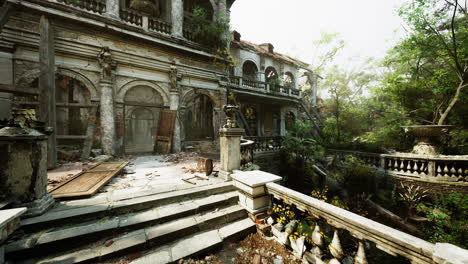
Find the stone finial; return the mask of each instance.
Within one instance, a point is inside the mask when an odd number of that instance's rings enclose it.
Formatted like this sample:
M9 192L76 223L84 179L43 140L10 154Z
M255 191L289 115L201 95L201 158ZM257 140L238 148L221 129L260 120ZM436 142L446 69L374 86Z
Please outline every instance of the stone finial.
M235 105L224 105L223 108L224 113L225 111L227 123L222 127L224 128L237 128L236 114L239 110L239 106Z
M112 60L112 56L109 47L106 46L102 48L97 57L98 58L98 62L101 67L101 79L103 80L110 81L112 77L112 72L116 67L116 61Z

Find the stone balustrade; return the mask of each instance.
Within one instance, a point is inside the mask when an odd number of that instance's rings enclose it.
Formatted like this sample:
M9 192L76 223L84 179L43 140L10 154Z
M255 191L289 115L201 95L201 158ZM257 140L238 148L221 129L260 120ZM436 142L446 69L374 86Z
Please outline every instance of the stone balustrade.
M106 5L105 0L57 0L57 2L61 3L75 7L89 11L94 13L103 14L106 10Z
M293 205L298 209L309 214L322 221L316 223L325 223L334 229L332 240L327 244L321 232L324 227L317 224L312 233L312 239L314 246L307 255L309 259L311 259L317 263L341 263L340 261L344 259L349 252L345 252L341 244L340 235L344 230L350 233L356 239L355 252L350 257L354 258L354 263L368 263L366 254L367 248L365 245L369 242L376 245L377 248L393 256L401 256L413 263L467 263L468 259L468 251L447 243L438 243L434 244L361 216L285 187L275 183L269 182L266 186L267 193L276 199L281 200L288 204ZM332 259L323 260L320 252L327 246L332 256Z
M333 150L329 150L329 152L335 154L340 160L344 160L346 156L354 156L361 160L370 167L383 170L388 174L393 176L417 179L432 182L449 182L468 183L468 156L448 156L440 155L436 156L424 155L419 155L407 153L389 154L382 154L353 151Z
M310 236L311 243L304 247L304 236L295 241L290 239L288 233L279 231L273 225L272 230L278 241L291 245L292 249L302 251L294 253L299 256L304 257L312 263L341 263L345 258L350 259L357 264L368 264L369 251L378 249L393 256L400 256L412 263L468 263L468 251L450 244L442 243L434 244L366 218L346 210L277 184L281 177L261 171L234 171L232 175L233 185L238 189L240 204L252 214L266 211L272 207L272 199L279 200L313 217L316 224ZM332 235L327 240L324 234L325 230L330 230ZM353 239L346 239L348 234ZM323 254L327 251L331 254ZM356 243L350 246L349 243ZM346 243L342 245L342 241Z
M282 143L282 137L280 136L247 136L243 138L245 139L254 141L253 149L255 152L268 151L272 151L281 149Z
M254 141L241 138L241 166L243 166L249 163L253 163L254 151L254 146L255 142Z
M234 88L246 90L254 92L258 92L278 96L284 96L297 98L301 98L301 91L293 88L286 87L279 85L269 84L265 82L247 79L240 76L226 76L220 80L226 84L224 85Z

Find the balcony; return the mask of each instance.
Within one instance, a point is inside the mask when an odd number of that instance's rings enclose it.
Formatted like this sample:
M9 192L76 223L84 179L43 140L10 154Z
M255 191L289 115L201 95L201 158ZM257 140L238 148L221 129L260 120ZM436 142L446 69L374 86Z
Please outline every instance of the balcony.
M190 31L188 26L188 22L183 23L183 19L169 21L159 17L155 17L120 5L120 0L115 0L114 4L108 7L110 0L28 0L17 2L13 0L7 0L19 6L39 10L46 10L50 14L66 16L72 19L78 18L89 23L99 22L104 23L107 28L118 28L124 31L131 32L130 34L139 33L137 34L146 33L155 37L164 42L169 42L202 51L204 55L213 56L206 52L208 48L194 40L193 35ZM171 12L170 9L165 12ZM175 27L172 26L176 23Z
M230 88L251 92L279 97L287 97L291 98L300 99L302 95L300 90L279 85L266 83L261 81L251 80L237 76L224 76L221 80L224 84Z

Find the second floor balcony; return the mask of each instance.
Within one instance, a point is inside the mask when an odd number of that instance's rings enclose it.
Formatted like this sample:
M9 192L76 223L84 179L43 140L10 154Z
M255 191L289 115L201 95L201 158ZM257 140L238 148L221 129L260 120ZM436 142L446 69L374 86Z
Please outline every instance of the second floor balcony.
M179 43L183 42L189 45L203 49L211 47L204 47L202 43L198 43L193 36L190 25L189 15L194 6L190 0L185 1L181 0L44 0L28 0L27 2L40 5L44 7L55 9L61 9L68 12L72 11L71 8L85 12L92 16L97 14L100 18L94 16L97 20L108 19L124 23L134 28L134 30L140 32L157 33L161 38L169 40L175 40ZM216 7L212 6L211 1L201 1L206 2L202 7L208 10L212 21L222 13L223 8ZM226 0L220 0L216 2L224 2L225 12L230 4L226 5ZM76 11L71 13L79 15ZM83 15L87 16L84 12Z
M227 87L235 89L257 93L260 95L267 95L285 97L300 99L302 96L302 92L298 89L282 85L265 82L255 80L251 80L240 76L230 76L224 77L221 80Z

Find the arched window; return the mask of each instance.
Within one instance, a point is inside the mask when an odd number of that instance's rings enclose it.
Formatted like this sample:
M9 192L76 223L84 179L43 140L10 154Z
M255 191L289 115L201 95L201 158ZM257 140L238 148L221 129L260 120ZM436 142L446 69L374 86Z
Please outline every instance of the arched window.
M284 86L288 88L293 88L295 87L295 83L294 76L291 72L286 72L283 77L284 82Z
M242 76L244 79L253 80L257 80L257 75L258 69L255 63L249 60L248 60L244 62L242 70Z
M279 77L277 72L275 68L270 66L266 68L265 73L265 78L266 82L270 83L276 81L278 78Z

